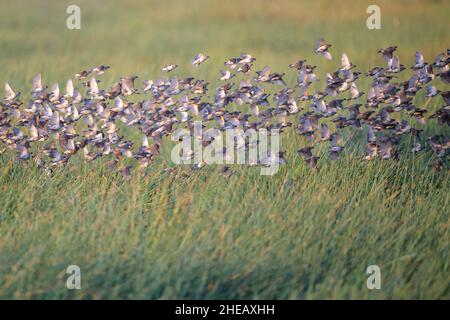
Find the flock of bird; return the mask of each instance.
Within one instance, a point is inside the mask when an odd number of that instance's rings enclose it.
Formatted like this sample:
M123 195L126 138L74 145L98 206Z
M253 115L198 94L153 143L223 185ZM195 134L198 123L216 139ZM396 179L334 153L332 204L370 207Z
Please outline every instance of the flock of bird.
M130 178L132 166L126 165L124 159L135 159L139 167L147 167L159 155L164 136L170 136L178 127L192 130L196 119L222 130L237 128L248 129L278 129L281 133L290 127L309 144L297 152L312 170L316 170L319 158L314 149L318 143L329 142L328 151L330 160L336 160L346 147L341 133L345 127L367 128L367 140L364 161L379 157L384 160L397 159L400 139L409 135L413 142L411 152L417 153L427 148L420 143L426 140L436 156L432 167L439 169L445 168L450 146L450 137L441 134L421 139L424 126L428 121L435 121L442 126L450 126L450 91L439 91L431 82L440 80L447 86L450 82L450 50L438 55L433 62L426 62L421 52L416 52L411 76L404 82L398 80L398 74L408 69L399 62L396 45L378 50L385 61L385 66L373 68L362 74L344 53L337 71L327 74L323 90L313 92L312 84L321 80L315 74L316 66L308 64L304 59L288 65L297 75L297 82L291 88L284 80L285 73L274 72L267 66L248 77L256 59L247 53L226 61L218 79L225 83L216 89L213 99L207 95L209 82L194 78L162 77L155 81L145 80L142 87L138 88L135 75L121 78L108 90L100 89L97 78L110 68L104 65L79 72L69 79L63 93L56 82L48 88L44 85L40 73L33 79L30 101L25 106L20 99L20 93L14 91L9 84L5 84L5 95L0 104L0 154L8 149L15 150L20 161L34 160L38 167L50 174L55 167L66 165L80 150L87 163L99 158L107 158L107 167L121 172L124 177ZM142 135L142 143L137 147L121 133L119 126L136 127ZM314 51L328 60L333 60L330 50L331 45L320 39ZM286 163L283 151L275 155L268 154L266 159L260 159L254 164L267 165L267 160ZM371 84L364 98L356 83L362 75L370 78ZM426 107L431 99L441 99L444 103L432 114ZM414 98L421 90L428 101L421 107L414 105ZM210 57L199 53L191 62L196 68ZM161 71L169 73L177 68L176 63L163 66ZM220 172L226 176L233 174L229 166L222 166ZM134 102L130 97L143 93L145 100ZM237 85L230 80L241 74L241 79ZM198 136L204 146L212 141ZM291 117L297 117L298 121L293 125ZM249 147L248 141L243 147Z

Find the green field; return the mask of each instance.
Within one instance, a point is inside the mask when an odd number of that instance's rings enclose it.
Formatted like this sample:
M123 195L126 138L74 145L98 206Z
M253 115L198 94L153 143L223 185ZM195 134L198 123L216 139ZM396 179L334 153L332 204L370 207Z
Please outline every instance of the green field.
M0 299L157 299L161 298L224 299L450 299L449 170L437 172L429 168L434 156L430 149L418 154L402 153L399 160L362 162L365 135L362 131L351 136L347 152L336 162L320 159L318 174L309 170L295 151L306 144L289 130L282 138L282 149L287 151L288 164L273 176L262 176L258 167L231 166L235 174L228 179L218 173L218 166L208 166L194 173L189 166L175 166L170 160L171 145L166 143L161 158L145 170L134 172L129 182L106 169L104 160L85 165L80 157L51 176L45 175L29 163L18 163L16 154L9 152L0 155ZM287 72L286 81L295 82L295 74L286 66L302 57L316 65L319 77L338 68L340 55L345 51L362 72L384 63L376 49L397 44L400 61L408 67L413 63L415 50L421 50L428 62L450 46L450 1L296 1L219 1L34 1L0 1L0 86L8 82L27 99L33 76L41 71L45 84L59 82L60 86L77 72L100 64L110 65L111 69L101 77L100 86L106 88L121 76L137 74L140 80L161 78L160 68L166 63L178 63L178 76L190 75L211 81L210 95L219 84L218 72L228 58L247 52L256 57L254 71L268 64L273 70ZM66 287L66 267L73 264L81 267L83 289L70 291ZM381 6L382 30L366 29L366 8L370 3ZM81 30L67 30L66 6L77 3L81 8ZM330 62L312 53L316 42L321 35L334 46L330 49L336 58ZM382 290L368 290L366 268L374 264L381 267ZM201 51L212 57L198 68L193 68L189 60ZM441 127L433 119L426 127L426 134L439 133L449 135L450 129ZM431 110L441 106L442 101L436 98L427 106ZM357 83L364 92L369 83L363 80ZM415 104L423 106L425 99L418 97Z

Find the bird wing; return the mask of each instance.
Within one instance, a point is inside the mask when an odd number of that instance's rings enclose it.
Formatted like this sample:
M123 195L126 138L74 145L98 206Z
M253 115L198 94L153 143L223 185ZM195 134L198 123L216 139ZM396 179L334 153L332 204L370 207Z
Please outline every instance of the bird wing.
M41 74L39 73L33 78L32 83L32 87L33 91L38 91L42 90L42 81Z
M5 99L9 100L14 98L16 95L14 91L12 89L8 83L6 83L5 86Z
M345 69L347 69L351 67L351 65L349 61L348 56L344 53L343 52L341 59L341 66Z
M357 97L359 95L359 91L355 83L353 82L350 86L350 90L352 97Z
M58 97L59 97L59 87L58 83L54 83L51 88L51 93L52 91L53 96Z
M98 94L99 91L97 82L95 78L93 77L90 81L90 90L91 94Z
M60 120L58 111L54 111L51 117L50 121L50 125L53 126L58 126L60 124Z
M421 52L417 51L415 54L415 64L420 65L422 65L424 62L424 58Z
M66 95L70 97L72 97L74 93L74 89L72 80L70 79L69 79L66 84Z
M324 59L331 60L332 60L332 56L330 52L326 51L325 51L321 53L323 54L322 55L326 58Z
M323 38L319 38L319 39L316 45L315 50L317 52L321 46L322 46L326 43L325 42Z

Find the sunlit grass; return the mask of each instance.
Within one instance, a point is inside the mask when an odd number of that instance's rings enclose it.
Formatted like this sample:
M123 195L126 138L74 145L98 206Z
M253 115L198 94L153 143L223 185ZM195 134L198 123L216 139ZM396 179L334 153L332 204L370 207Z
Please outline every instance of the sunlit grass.
M434 156L429 149L418 155L402 155L398 161L361 163L364 132L357 132L347 147L352 151L336 162L320 159L318 174L311 173L294 151L306 143L288 131L282 140L282 149L287 151L288 164L272 177L261 176L258 168L232 166L235 174L228 179L218 174L216 165L193 173L188 166L174 166L170 161L170 146L165 146L162 157L146 170L136 170L130 181L124 181L119 174L109 172L101 160L87 166L78 158L49 178L30 163L18 163L13 153L0 155L0 298L7 298L291 298L355 298L370 299L393 298L449 298L449 171L438 173L429 168ZM165 63L179 63L178 74L207 78L213 92L218 72L227 58L248 52L256 56L255 69L269 64L274 70L288 72L287 64L304 57L318 66L320 76L337 68L339 59L329 62L313 55L312 49L318 37L323 36L333 44L332 51L337 59L344 51L362 71L383 62L375 50L396 43L402 64L411 65L415 51L421 49L429 61L450 44L447 16L450 9L449 1L376 1L382 8L382 31L368 31L365 24L367 1L77 1L82 10L82 29L74 32L65 28L65 7L75 1L31 1L19 0L0 3L0 83L8 81L26 97L34 74L41 72L47 85L57 81L62 84L77 71L99 64L111 65L111 71L102 77L102 85L109 85L121 75L138 74L141 79L161 77L159 70ZM67 291L65 268L72 264L80 265L82 272L82 291ZM367 290L365 269L372 264L380 265L382 275L382 290ZM198 69L191 68L189 61L198 52L208 53L212 58ZM438 132L449 134L432 120L427 127L427 134ZM437 97L428 108L433 109L441 105ZM293 84L296 75L288 74L286 78ZM370 83L360 81L363 92ZM416 102L420 107L425 101L419 97ZM166 171L167 167L175 167L173 174Z

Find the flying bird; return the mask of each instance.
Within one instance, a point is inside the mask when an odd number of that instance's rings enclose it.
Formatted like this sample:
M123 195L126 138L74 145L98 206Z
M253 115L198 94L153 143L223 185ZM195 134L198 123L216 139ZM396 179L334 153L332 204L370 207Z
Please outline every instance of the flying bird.
M179 66L175 64L170 64L166 65L160 70L166 72L170 72L174 70Z
M320 38L317 43L316 48L315 46L314 52L317 54L321 54L324 58L328 60L332 60L332 56L330 52L328 50L331 46L331 44L326 43L324 39L322 38Z
M192 61L192 65L197 66L198 66L209 58L209 56L207 55L202 54L204 53L199 53L194 57Z

